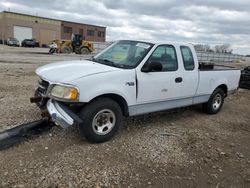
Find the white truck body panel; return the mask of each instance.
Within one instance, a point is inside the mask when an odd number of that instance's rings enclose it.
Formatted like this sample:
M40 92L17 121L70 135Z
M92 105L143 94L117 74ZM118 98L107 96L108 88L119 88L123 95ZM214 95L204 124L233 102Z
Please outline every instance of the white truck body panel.
M109 94L116 94L124 98L128 105L134 105L136 102L136 91L135 86L132 87L128 85L128 82L134 82L135 84L135 71L134 69L128 70L123 70L119 69L116 71L103 73L99 76L95 75L91 75L86 77L77 79L72 81L72 84L78 87L80 91L80 96L79 101L84 102L88 102L97 97L102 95Z
M194 104L203 103L208 101L210 96L216 88L222 84L226 86L229 92L237 90L240 77L240 70L213 70L203 71L199 70L199 64L193 45L185 44L159 43L154 45L137 67L133 69L124 69L96 63L86 60L77 61L61 62L46 65L37 69L36 73L43 79L48 81L52 84L69 84L77 87L79 91L79 98L78 102L88 103L93 99L99 96L109 94L113 94L121 96L126 101L129 111L130 116L158 111L173 108L187 106ZM159 45L170 45L175 47L178 63L178 68L176 71L168 72L142 72L141 70L143 66L147 61L150 56ZM191 49L195 63L194 70L185 70L182 56L180 48L181 45L187 46ZM175 79L179 77L182 78L182 82L176 83Z
M59 62L48 64L41 67L36 70L36 74L40 75L43 79L54 82L65 83L69 84L71 81L77 79L95 74L103 73L112 71L116 71L120 70L120 69L113 67L100 64L89 61L83 60L74 60L76 61Z
M217 71L199 71L199 75L200 75L199 79L199 83L198 88L196 95L210 95L215 89L217 87L220 85L225 84L227 87L228 91L232 91L238 88L240 71L238 70L233 71L231 70L219 70Z

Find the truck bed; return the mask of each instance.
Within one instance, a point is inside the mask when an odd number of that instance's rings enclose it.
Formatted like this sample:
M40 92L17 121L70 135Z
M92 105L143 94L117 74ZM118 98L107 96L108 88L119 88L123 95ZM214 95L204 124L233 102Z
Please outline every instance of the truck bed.
M220 65L209 64L203 63L199 63L199 70L202 71L220 71L225 70L223 71L228 70L240 70L237 68L228 66Z
M228 66L224 66L209 64L199 64L199 83L197 91L197 94L200 95L207 94L211 94L217 86L223 83L227 86L227 90L230 92L235 90L238 86L241 73L239 69L232 67Z

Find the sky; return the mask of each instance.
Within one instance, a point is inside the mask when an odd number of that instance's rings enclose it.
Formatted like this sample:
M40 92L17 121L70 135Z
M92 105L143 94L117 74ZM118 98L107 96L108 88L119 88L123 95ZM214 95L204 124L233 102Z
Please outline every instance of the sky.
M60 19L77 22L107 26L107 41L113 41L121 39L131 39L161 42L170 41L207 44L214 45L226 43L231 43L234 53L243 54L243 55L250 54L250 1L248 0L164 0L154 0L150 1L142 0L54 0L44 0L40 1L30 0L0 0L0 11L6 10L45 17Z

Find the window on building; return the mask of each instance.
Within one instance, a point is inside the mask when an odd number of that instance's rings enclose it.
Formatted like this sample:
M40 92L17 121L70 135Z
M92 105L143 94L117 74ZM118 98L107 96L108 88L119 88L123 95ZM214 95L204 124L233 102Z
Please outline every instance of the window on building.
M83 29L79 29L79 34L83 36Z
M64 33L72 33L72 27L68 27L64 26Z
M87 35L90 36L94 36L94 30L87 30Z
M105 37L105 32L99 31L98 32L98 37Z
M148 60L150 62L158 62L162 64L162 71L176 71L178 69L178 65L176 53L174 46L168 45L160 45L162 46L158 46L154 52L152 54Z
M181 46L180 49L181 49L182 57L185 69L186 70L194 70L194 61L192 53L189 47L185 46Z
M98 31L98 37L101 37L102 34L101 31Z

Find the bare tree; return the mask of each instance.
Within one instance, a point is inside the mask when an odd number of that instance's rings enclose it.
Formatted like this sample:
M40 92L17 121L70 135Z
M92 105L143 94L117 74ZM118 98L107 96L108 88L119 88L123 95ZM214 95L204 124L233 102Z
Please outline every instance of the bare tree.
M206 44L197 44L195 45L194 46L196 51L209 52L213 51L210 45Z
M224 44L220 45L216 45L215 47L215 51L218 53L230 53L231 54L233 50L232 49L230 44Z

